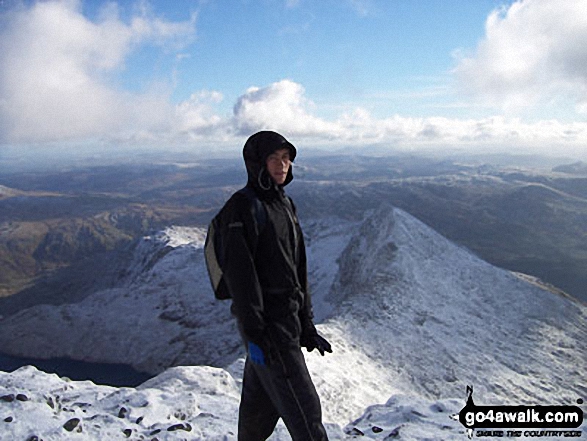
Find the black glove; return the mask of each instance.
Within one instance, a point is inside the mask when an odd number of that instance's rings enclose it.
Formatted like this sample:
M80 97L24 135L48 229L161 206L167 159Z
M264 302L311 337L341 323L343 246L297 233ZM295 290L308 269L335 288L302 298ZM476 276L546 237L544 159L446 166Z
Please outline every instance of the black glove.
M309 352L314 351L312 350L317 349L323 357L325 352L332 353L332 348L329 342L324 338L316 333L307 339L305 346Z

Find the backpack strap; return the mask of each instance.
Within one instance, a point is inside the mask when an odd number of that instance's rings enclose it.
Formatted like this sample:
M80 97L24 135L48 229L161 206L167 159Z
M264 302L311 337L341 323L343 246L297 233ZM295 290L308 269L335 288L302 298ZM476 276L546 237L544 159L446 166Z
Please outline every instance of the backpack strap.
M267 215L266 210L262 202L258 197L255 192L251 187L246 186L237 192L244 194L248 198L251 203L251 207L255 219L257 224L257 233L260 234L263 230L267 222Z

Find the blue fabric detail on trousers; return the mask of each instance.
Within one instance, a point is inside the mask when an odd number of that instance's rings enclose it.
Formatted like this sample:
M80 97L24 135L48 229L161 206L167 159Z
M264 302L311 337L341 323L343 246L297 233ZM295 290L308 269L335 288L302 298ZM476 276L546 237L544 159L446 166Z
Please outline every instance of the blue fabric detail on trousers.
M238 441L261 441L267 439L273 432L280 416L284 422L291 436L293 441L324 441L329 440L322 422L321 407L319 398L308 371L301 349L289 347L271 350L271 363L264 365L255 364L247 356L243 378L243 385L239 412Z

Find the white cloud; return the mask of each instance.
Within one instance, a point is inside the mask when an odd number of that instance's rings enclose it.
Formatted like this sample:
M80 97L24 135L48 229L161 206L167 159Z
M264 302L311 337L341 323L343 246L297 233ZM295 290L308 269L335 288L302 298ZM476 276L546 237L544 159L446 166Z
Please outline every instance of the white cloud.
M344 133L347 140L356 143L389 145L398 148L411 149L424 148L428 149L455 148L465 148L480 151L486 150L525 153L536 152L554 154L587 153L585 146L587 139L587 123L564 124L557 121L542 121L535 123L524 123L520 119L497 116L480 119L462 119L439 117L413 118L396 115L390 118L380 119L373 118L366 110L357 109L353 114L345 115L340 121L340 132Z
M0 34L0 140L6 142L27 142L91 138L109 135L122 136L126 133L160 129L168 123L173 110L165 93L155 91L138 94L122 91L109 83L108 76L123 68L129 53L139 45L147 42L158 45L171 44L174 48L194 37L195 17L188 21L178 23L168 22L152 16L145 10L126 23L120 20L116 7L111 4L103 11L100 22L92 22L82 15L80 2L69 0L40 2L8 13L3 17L3 29Z
M320 107L309 98L301 84L288 79L248 89L235 102L232 115L219 115L216 110L225 97L218 91L196 91L186 100L177 104L171 101L169 87L140 93L126 91L113 84L111 77L123 70L130 54L143 44L160 45L179 58L189 56L183 46L194 38L195 17L185 22L169 22L153 16L144 2L131 19L123 22L114 2L103 10L99 20L91 21L82 15L79 0L38 2L5 14L0 21L0 144L18 146L33 142L41 143L76 141L81 143L101 141L114 145L192 146L200 149L238 144L256 130L272 129L308 146L330 146L343 147L376 145L403 149L461 147L489 150L512 149L569 154L575 152L587 154L587 123L563 123L555 121L525 123L518 119L501 116L467 120L441 117L417 118L395 115L379 119L363 108L348 109L330 120L320 116ZM546 8L539 0L514 4L506 14L495 13L489 21L487 39L479 46L476 58L464 59L458 72L465 77L469 75L478 92L495 91L504 101L517 92L528 95L565 90L579 91L583 94L577 103L587 109L585 59L585 46L576 41L585 28L578 17L565 23L564 37L557 31L544 31L548 38L536 47L546 47L547 56L531 49L531 43L538 33L535 27L548 21L536 5ZM494 56L509 57L512 67L501 70ZM537 23L522 27L529 36L512 33L523 23ZM505 43L515 35L522 47ZM523 11L535 7L534 15ZM546 67L542 74L535 64ZM555 2L570 9L567 3ZM574 44L565 43L568 37Z
M298 139L303 139L313 146L359 146L378 145L404 149L432 149L457 148L476 149L480 151L495 150L524 153L536 152L552 154L586 154L587 136L587 123L575 123L567 124L556 121L542 121L534 123L526 123L519 119L497 116L480 119L462 119L439 117L417 118L396 115L386 118L377 118L361 107L342 114L336 121L327 121L312 114L316 105L306 98L304 89L301 85L289 80L284 80L262 88L252 87L235 104L232 125L236 136L247 136L258 130L272 129Z
M499 9L491 13L486 22L486 34L471 57L462 56L455 71L463 87L473 95L484 99L487 104L499 106L508 111L519 112L540 104L557 104L569 100L576 102L576 111L583 112L587 105L587 9L584 1L568 0L555 1L547 0L518 0L507 9Z
M176 106L176 112L174 120L174 131L180 136L185 136L189 139L196 139L204 135L213 135L217 130L222 128L226 130L226 121L214 113L214 106L222 101L223 97L221 93L214 91L200 91L200 92L192 94L189 100L182 102Z
M238 100L234 107L234 126L240 134L251 133L255 131L269 128L289 134L319 137L329 137L334 135L338 128L335 124L331 123L312 115L309 110L315 105L306 98L303 86L290 80L283 80L262 88L252 86Z

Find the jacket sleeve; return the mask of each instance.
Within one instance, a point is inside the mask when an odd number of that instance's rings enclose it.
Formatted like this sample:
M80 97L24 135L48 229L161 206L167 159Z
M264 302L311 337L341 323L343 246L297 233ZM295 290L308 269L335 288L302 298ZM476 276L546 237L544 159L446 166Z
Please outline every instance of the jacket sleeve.
M306 346L307 341L317 334L317 331L313 322L314 317L310 292L309 291L307 276L307 263L303 238L301 238L300 259L298 270L300 284L302 285L304 302L299 311L299 316L301 327L301 331L300 342L301 346Z
M226 215L227 229L226 239L223 243L225 260L223 267L225 278L233 301L232 310L239 322L246 339L263 347L265 338L265 327L263 297L255 266L255 256L258 240L258 229L252 210L251 201L244 195L235 194L230 202Z
M301 330L300 342L302 346L305 346L306 341L317 333L316 329L313 322L314 315L309 287L307 271L307 261L305 244L303 234L300 227L298 227L299 231L299 258L297 270L297 276L303 292L303 303L300 308L298 316L300 320ZM295 211L295 206L292 200L292 205Z

